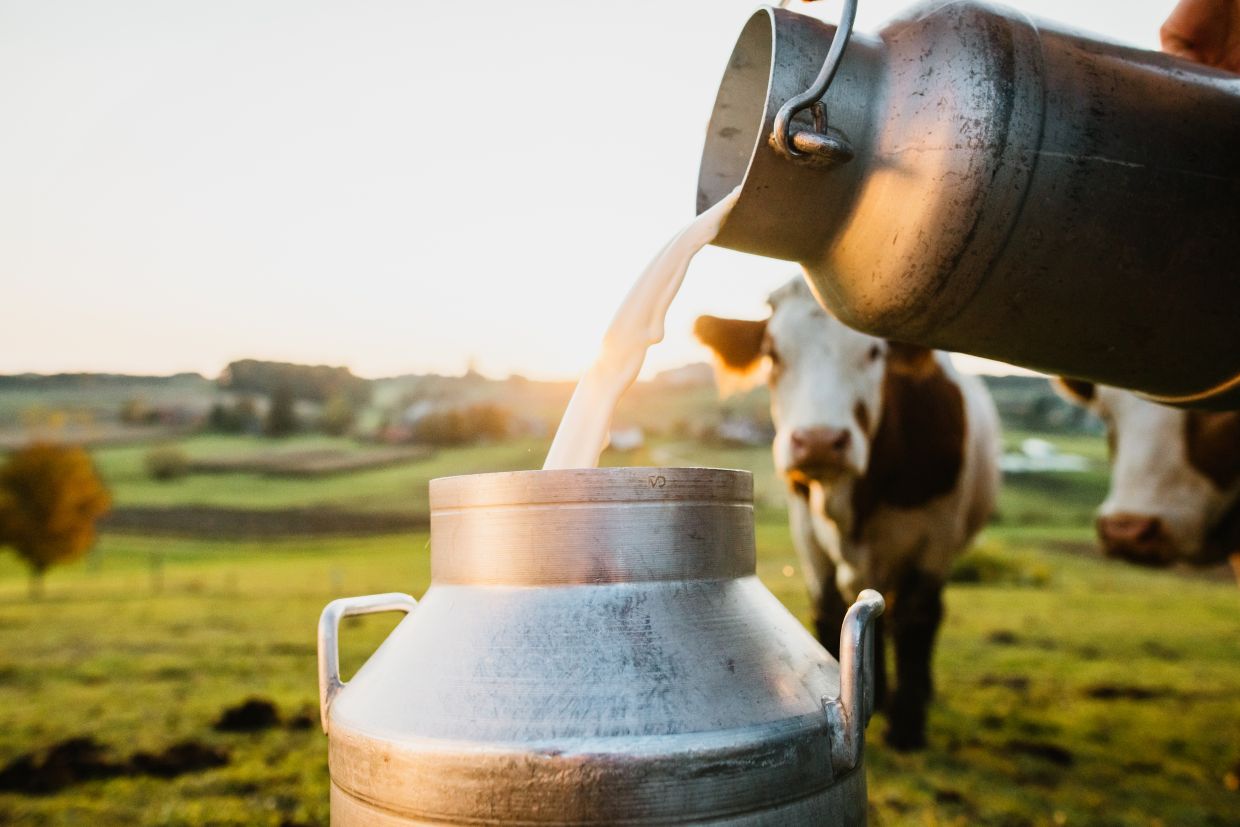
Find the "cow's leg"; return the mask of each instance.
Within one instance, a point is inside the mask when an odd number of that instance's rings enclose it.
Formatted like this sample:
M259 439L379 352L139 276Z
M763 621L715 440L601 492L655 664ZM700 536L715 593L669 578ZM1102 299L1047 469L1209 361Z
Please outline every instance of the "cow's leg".
M842 625L848 606L837 585L837 567L829 551L822 546L815 534L812 517L806 496L798 492L789 492L789 521L791 534L810 596L815 633L819 640L832 655L838 659Z
M838 660L839 656L842 626L848 605L834 585L833 573L831 578L824 584L814 609L814 621L816 636L829 653Z
M874 699L875 709L885 709L888 701L888 673L885 640L887 628L881 615L875 619L872 637L874 664Z
M1230 554L1229 561L1237 581L1237 585L1240 585L1240 551Z
M888 711L889 728L886 734L887 743L898 749L917 749L925 746L926 710L932 691L931 656L936 634L942 619L942 580L918 569L910 569L901 579L893 597L891 621L895 647L896 685Z

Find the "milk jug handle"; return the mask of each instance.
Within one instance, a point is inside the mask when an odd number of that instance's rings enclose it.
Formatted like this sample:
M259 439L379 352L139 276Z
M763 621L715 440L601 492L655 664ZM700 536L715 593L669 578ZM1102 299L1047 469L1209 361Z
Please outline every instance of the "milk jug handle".
M416 607L416 599L404 593L387 593L338 599L329 603L324 609L320 617L318 629L318 661L321 721L324 732L328 732L328 715L331 702L345 684L340 678L338 642L340 621L345 617L397 611L407 614Z
M835 76L852 33L858 0L844 0L840 21L835 31L826 57L817 77L808 89L784 102L775 115L770 142L779 153L789 160L831 165L851 159L853 151L847 140L828 132L826 110L821 100L828 90ZM813 133L802 133L794 138L791 132L792 122L796 115L808 109L813 109L815 126Z
M830 731L832 764L834 770L840 773L849 771L857 766L860 757L865 728L874 709L874 621L884 611L885 601L877 591L867 589L862 591L847 613L841 628L840 663L840 694L838 698L826 700L825 707Z

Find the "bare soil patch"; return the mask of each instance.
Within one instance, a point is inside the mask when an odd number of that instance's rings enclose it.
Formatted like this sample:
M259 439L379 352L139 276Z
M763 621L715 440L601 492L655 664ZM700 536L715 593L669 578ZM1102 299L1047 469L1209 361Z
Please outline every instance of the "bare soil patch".
M1140 701L1164 698L1172 694L1171 690L1165 687L1146 687L1134 685L1104 683L1090 686L1085 689L1083 694L1087 697L1096 700L1112 701L1117 700L1127 700Z
M1050 742L1019 739L1008 740L1006 746L1009 750L1036 758L1058 766L1066 767L1072 765L1075 759L1071 751L1059 745Z
M181 741L160 752L136 752L127 760L113 758L109 747L88 736L79 736L60 741L41 751L20 755L0 771L0 790L33 795L51 794L71 785L94 780L145 775L166 779L225 765L229 760L227 752L193 740Z
M276 727L280 722L279 712L275 703L267 699L252 697L237 705L225 708L213 726L217 732L257 732Z

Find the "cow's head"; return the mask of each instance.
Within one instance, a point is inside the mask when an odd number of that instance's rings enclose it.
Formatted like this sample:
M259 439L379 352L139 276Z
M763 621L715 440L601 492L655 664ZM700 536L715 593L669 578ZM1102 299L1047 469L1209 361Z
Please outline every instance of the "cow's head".
M1112 467L1110 490L1098 513L1097 526L1101 546L1108 555L1141 564L1161 566L1177 562L1211 564L1240 549L1240 412L1187 411L1159 405L1128 391L1076 380L1057 381L1060 392L1098 414L1106 424Z
M704 316L696 321L694 334L714 351L722 388L768 380L771 390L771 405L776 434L773 452L777 470L794 485L865 474L880 414L885 367L890 347L884 340L852 330L831 316L820 306L800 277L770 295L771 316L765 321L746 321Z

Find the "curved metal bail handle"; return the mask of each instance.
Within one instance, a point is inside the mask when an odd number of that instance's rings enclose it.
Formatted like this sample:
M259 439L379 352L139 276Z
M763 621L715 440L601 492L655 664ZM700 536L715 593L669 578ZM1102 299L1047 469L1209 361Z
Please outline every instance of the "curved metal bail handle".
M780 107L775 117L771 142L780 153L790 160L810 160L818 156L831 162L846 160L852 156L851 147L837 138L827 136L825 107L821 102L836 74L853 29L857 0L844 0L843 10L826 57L817 77L809 89L789 99ZM791 133L792 122L796 114L814 107L816 140L805 142L807 148L812 147L809 153L798 149Z
M404 593L385 593L373 595L338 599L329 603L321 614L318 629L318 657L321 721L324 732L328 732L328 723L330 704L346 683L340 679L338 641L340 621L345 617L395 611L407 614L416 607L416 599Z
M831 752L833 769L838 772L846 772L856 767L860 757L864 731L874 709L874 621L885 609L884 598L876 591L867 588L861 592L856 601L849 609L842 625L840 653L840 697L826 701L826 709L831 726Z

